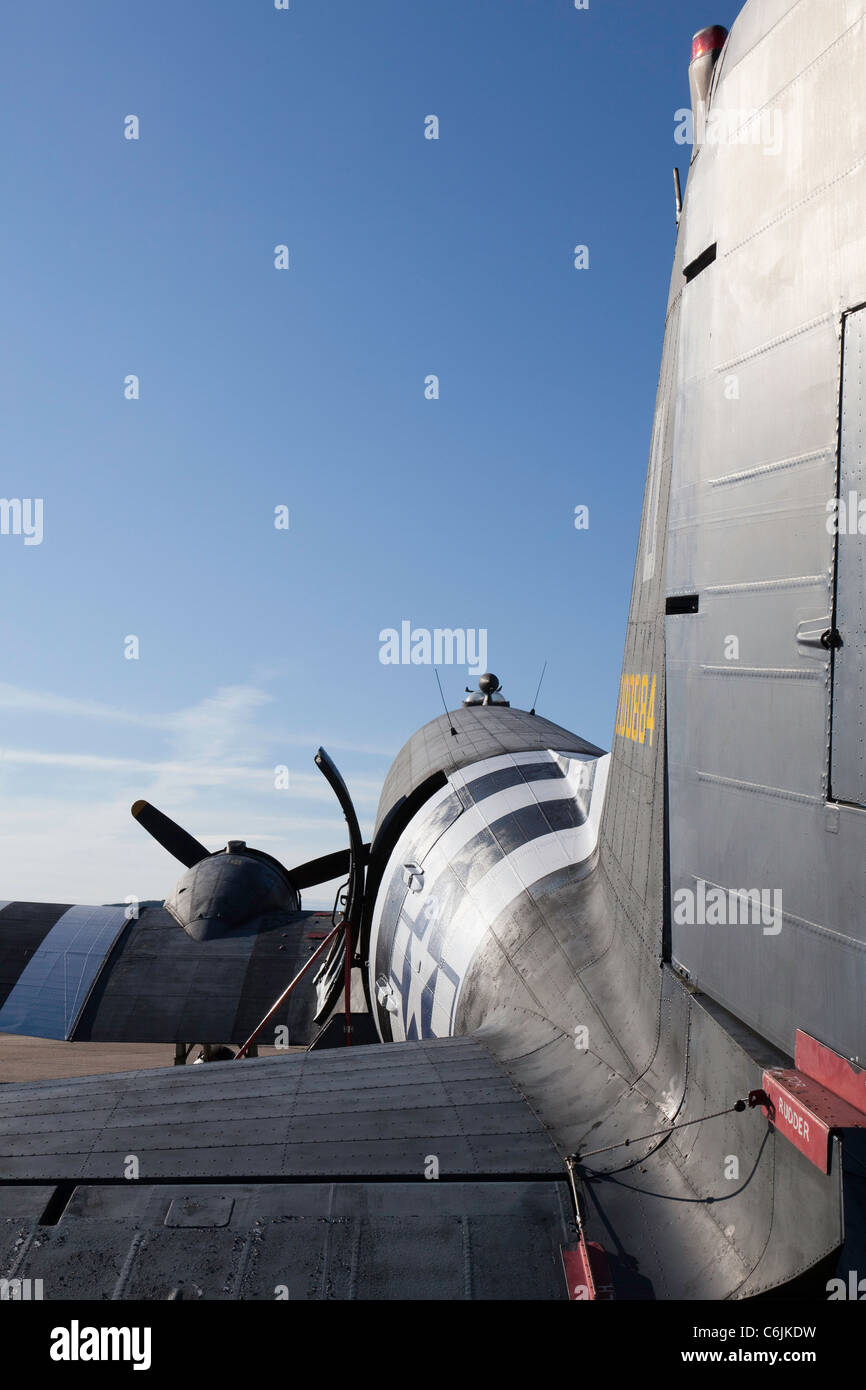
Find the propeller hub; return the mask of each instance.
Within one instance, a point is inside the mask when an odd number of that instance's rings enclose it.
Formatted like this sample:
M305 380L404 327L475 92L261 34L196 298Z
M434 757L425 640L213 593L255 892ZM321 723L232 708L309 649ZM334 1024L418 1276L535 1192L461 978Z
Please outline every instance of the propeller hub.
M166 909L192 938L202 941L225 936L255 919L267 918L276 913L289 913L299 909L299 897L281 866L271 863L263 856L247 853L238 857L228 854L211 855L188 869L165 902Z

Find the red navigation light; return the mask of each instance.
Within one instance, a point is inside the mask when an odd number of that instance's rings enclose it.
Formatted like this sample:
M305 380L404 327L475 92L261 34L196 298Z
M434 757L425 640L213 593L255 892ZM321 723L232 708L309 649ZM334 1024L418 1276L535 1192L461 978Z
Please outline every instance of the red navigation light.
M692 43L691 62L695 62L699 58L709 53L719 53L727 37L728 31L722 26L710 26L698 32L694 37Z

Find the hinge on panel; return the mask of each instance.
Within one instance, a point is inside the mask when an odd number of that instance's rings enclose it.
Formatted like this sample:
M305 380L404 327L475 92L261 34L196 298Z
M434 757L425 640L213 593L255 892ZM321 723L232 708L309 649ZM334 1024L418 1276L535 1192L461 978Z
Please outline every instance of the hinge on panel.
M841 635L832 625L831 616L801 621L797 626L796 639L802 657L825 660L825 652L843 646Z

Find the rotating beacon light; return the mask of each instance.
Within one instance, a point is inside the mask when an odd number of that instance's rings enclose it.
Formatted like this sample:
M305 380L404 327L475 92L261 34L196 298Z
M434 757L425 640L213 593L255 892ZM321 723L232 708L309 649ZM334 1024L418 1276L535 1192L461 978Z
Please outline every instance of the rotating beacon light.
M689 79L694 136L692 159L703 142L705 132L710 89L714 70L727 37L727 31L724 27L716 25L701 29L693 38L689 71Z

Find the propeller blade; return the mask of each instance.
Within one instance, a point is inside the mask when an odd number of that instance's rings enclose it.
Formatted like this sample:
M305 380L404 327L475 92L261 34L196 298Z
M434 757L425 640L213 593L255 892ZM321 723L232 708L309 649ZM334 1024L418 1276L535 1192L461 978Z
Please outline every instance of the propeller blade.
M131 814L146 831L172 855L188 868L210 855L209 851L199 842L175 822L145 800L137 800L131 808Z
M346 849L314 859L289 870L289 877L292 883L299 891L346 875L350 867L350 851ZM364 861L368 858L370 845L363 845Z

